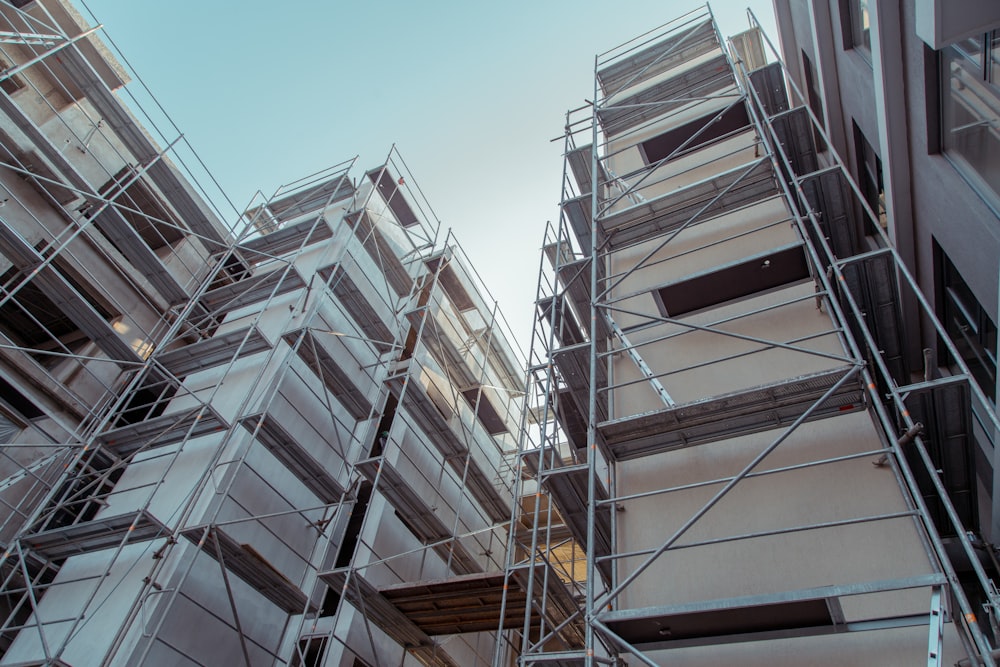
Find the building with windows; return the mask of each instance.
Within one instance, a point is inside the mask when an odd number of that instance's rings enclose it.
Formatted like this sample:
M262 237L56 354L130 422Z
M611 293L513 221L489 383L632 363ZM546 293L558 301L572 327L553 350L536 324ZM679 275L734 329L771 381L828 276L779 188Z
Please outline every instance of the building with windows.
M841 0L826 2L775 2L783 59L830 142L829 149L838 154L856 180L865 203L880 220L995 412L997 393L997 335L1000 264L1000 8L994 2L938 2L934 0L906 3ZM984 427L975 456L980 534L992 544L1000 540L1000 510L993 499L999 499L990 429ZM933 329L917 317L914 303L907 302L906 352L911 368L927 367L932 374L955 372Z
M567 114L560 220L545 229L529 359L519 358L495 304L452 234L442 230L396 149L369 171L350 159L228 212L183 140L140 122L119 99L130 76L66 0L0 3L0 665L286 665L299 667L599 665L997 665L1000 643L997 483L996 332L1000 251L996 129L1000 12L990 3L778 2L780 48L756 27L725 40L706 4L597 57L592 102Z
M593 104L568 113L561 221L547 230L529 369L531 424L522 443L520 504L508 559L508 576L532 581L545 602L525 612L507 645L524 665L668 664L683 665L996 664L998 641L995 460L997 283L1000 254L994 167L998 100L993 56L1000 9L995 3L776 2L781 49L755 28L724 41L707 6L597 56ZM927 21L945 39L928 42Z

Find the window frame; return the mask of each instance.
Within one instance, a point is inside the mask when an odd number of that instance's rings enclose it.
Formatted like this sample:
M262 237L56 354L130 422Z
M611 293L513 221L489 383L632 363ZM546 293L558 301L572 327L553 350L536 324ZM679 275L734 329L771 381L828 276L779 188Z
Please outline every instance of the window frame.
M935 239L933 243L936 287L936 313L945 330L960 353L967 348L971 354L963 354L962 359L969 368L974 380L986 396L996 405L997 399L997 349L998 331L997 326L973 293L957 268ZM944 345L939 343L939 358L947 362L943 365L954 371L959 370ZM992 384L984 383L982 377L992 378Z
M841 0L840 7L844 49L856 51L868 64L872 65L871 44L871 0ZM867 15L868 25L866 30L864 23Z
M949 123L953 124L955 113L950 106L960 104L952 97L952 63L956 63L959 68L968 75L971 83L960 89L965 90L972 83L981 84L980 95L991 96L998 116L1000 116L1000 29L994 29L946 47L940 51L937 60L938 88L938 113L937 126L939 131L938 148L941 155L945 156L960 175L996 215L1000 218L1000 179L995 185L990 183L971 158L966 156L958 142L949 141L950 130ZM974 53L968 49L961 48L961 44L971 44L974 40L978 43L979 53ZM997 171L1000 172L1000 138L998 136L996 153ZM977 124L958 125L959 129ZM990 63L995 63L996 67L989 67Z
M887 229L887 214L885 200L884 173L881 157L872 145L856 121L852 117L852 127L855 145L856 179L866 202L878 218L879 224L883 229ZM869 231L866 224L866 233L872 235L874 231Z

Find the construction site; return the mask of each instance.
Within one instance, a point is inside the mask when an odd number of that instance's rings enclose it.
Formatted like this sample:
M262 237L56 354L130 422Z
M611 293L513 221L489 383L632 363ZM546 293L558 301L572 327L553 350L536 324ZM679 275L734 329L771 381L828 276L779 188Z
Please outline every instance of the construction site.
M0 3L0 441L0 666L225 665L309 667L605 665L996 665L1000 657L997 553L988 540L994 491L983 479L999 431L994 388L982 387L911 272L774 44L749 13L749 30L724 39L707 4L596 57L591 103L566 113L560 219L543 227L533 332L524 353L454 233L442 227L398 149L370 169L350 159L257 198L234 214L216 209L215 183L179 134L144 124L122 95L130 75L66 0ZM939 345L936 361L921 351L924 339Z

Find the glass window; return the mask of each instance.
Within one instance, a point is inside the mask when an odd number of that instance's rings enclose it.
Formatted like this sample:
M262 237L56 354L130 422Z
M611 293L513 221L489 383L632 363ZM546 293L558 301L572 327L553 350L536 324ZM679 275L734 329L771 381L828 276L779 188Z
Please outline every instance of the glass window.
M859 186L869 206L878 217L879 223L883 228L887 227L884 186L881 159L856 123L852 120L857 161L857 177ZM873 234L874 230L868 229L866 223L866 233Z
M986 73L988 80L996 86L1000 86L1000 30L995 30L990 35L990 40L986 54L988 58L986 61Z
M1000 207L1000 64L1000 33L995 31L977 40L966 40L942 51L942 145L944 150L975 188L996 207Z
M982 307L947 255L935 243L939 265L939 295L938 314L945 328L970 371L984 393L995 402L996 398L997 351L997 326Z
M851 27L851 37L850 42L853 47L869 54L871 50L870 23L870 0L848 0L848 11Z

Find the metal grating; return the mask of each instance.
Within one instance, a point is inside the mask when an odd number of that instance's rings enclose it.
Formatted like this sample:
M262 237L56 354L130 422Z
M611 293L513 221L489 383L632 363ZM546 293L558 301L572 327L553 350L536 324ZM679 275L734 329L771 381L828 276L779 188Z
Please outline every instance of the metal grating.
M805 195L808 207L815 213L823 234L827 239L835 256L839 258L845 258L857 254L861 249L859 242L860 224L856 203L848 183L839 167L832 167L806 176L801 182L801 188ZM810 224L809 231L815 238L815 233ZM819 239L813 238L819 248Z
M305 282L300 274L292 266L248 277L241 280L211 290L202 295L199 303L210 312L219 315L262 301L272 296L279 296L305 287Z
M806 107L798 107L792 110L784 112L772 118L771 123L778 141L791 166L793 176L800 177L817 171L820 167L815 144L813 128Z
M746 164L637 205L606 215L600 219L598 242L613 250L661 236L680 227L697 216L699 222L776 195L778 191L769 160L761 159L753 163Z
M135 543L147 541L170 535L170 530L163 524L145 510L139 510L131 513L107 517L99 517L90 521L48 530L23 537L22 542L38 554L49 560L60 560L73 556L117 547L124 542Z
M969 381L965 376L956 376L902 388L905 402L913 420L925 425L921 437L941 481L947 490L949 498L966 529L976 531L979 525L975 469L976 443L973 431L973 419ZM907 445L904 450L935 525L942 536L955 536L955 528L945 512L944 506L915 447Z
M677 648L871 630L876 631L897 627L929 625L930 613L887 616L856 621L846 618L841 606L842 599L857 595L868 595L945 585L945 576L938 574L927 574L901 579L829 586L778 593L763 594L655 607L609 611L599 614L599 620L625 641L644 650L660 650Z
M178 443L187 438L194 438L226 429L228 425L213 408L207 406L195 408L181 413L170 413L107 431L97 436L95 440L120 457L124 458L143 448L156 448Z
M226 333L160 354L156 359L159 364L176 377L183 377L193 373L222 365L231 361L238 352L242 356L249 356L271 348L270 344L257 328L250 327Z
M867 326L875 341L880 355L897 385L908 384L910 377L909 367L905 352L906 336L898 288L895 263L888 251L859 257L841 267L845 280L838 285L842 295L844 289L850 290L862 311L862 317L852 319L850 325L857 339L862 340L859 327ZM870 355L871 351L866 346L865 353Z
M757 94L765 115L769 117L788 110L790 107L781 63L775 62L749 73L749 80Z
M319 574L321 578L332 590L340 593L344 599L360 611L362 615L388 635L392 640L401 645L424 665L428 667L458 667L443 649L438 646L433 640L363 577L360 572L341 569Z
M617 460L626 460L706 443L745 434L776 428L793 422L852 368L844 367L789 379L740 391L714 396L698 401L604 422L597 425L608 447ZM859 382L846 381L834 395L812 412L810 419L814 420L864 408L863 393Z
M650 46L615 60L612 64L602 68L596 73L605 96L625 86L642 82L692 60L719 47L718 36L711 20L704 20L685 30L677 32Z
M331 238L333 233L329 225L321 218L313 218L292 225L288 225L267 234L253 238L240 245L239 249L246 251L245 257L252 263L265 259L270 256L279 256L297 250L301 247Z
M620 134L671 111L690 104L692 96L709 97L731 87L735 91L735 80L726 55L721 53L715 57L681 72L631 95L606 99L596 114L606 135L610 137Z

